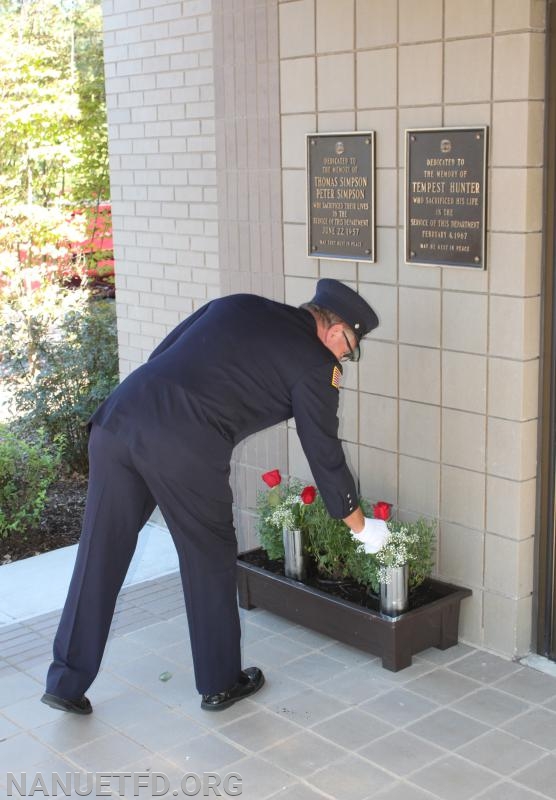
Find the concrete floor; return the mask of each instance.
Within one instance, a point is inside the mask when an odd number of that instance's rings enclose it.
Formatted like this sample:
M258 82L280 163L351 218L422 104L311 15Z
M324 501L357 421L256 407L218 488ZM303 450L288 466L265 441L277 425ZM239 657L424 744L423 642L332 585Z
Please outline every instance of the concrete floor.
M39 702L60 611L52 611L0 626L0 797L7 797L8 771L20 782L25 772L27 795L39 775L48 793L36 783L34 796L53 796L52 773L72 773L72 787L84 790L94 774L109 773L89 796L153 797L153 785L170 796L186 796L179 786L185 774L217 773L222 782L231 772L240 776L243 800L309 800L319 798L393 800L528 800L556 797L556 678L461 644L444 652L432 648L416 657L411 667L396 674L383 670L379 660L260 610L242 612L244 664L262 666L268 682L258 694L220 713L202 712L195 689L179 576L174 573L130 585L121 593L101 673L88 693L95 710L91 716L79 717L52 710ZM209 788L206 795L191 777L185 787L191 796L218 796ZM167 782L152 783L154 772L165 775ZM240 780L229 778L229 795ZM14 785L11 796L22 796Z

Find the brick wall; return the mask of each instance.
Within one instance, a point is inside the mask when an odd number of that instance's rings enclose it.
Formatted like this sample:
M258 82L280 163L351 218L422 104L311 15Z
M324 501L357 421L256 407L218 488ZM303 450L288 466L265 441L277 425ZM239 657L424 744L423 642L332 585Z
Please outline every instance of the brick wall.
M105 0L103 4L105 36L105 59L116 276L121 377L140 365L167 332L199 305L220 294L216 186L212 17L210 0L175 2L160 0Z

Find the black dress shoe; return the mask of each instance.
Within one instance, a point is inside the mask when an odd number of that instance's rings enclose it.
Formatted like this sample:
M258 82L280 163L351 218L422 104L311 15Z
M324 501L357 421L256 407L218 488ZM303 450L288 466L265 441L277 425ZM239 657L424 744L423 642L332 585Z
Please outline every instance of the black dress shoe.
M242 671L239 679L230 689L214 694L202 694L201 708L205 710L214 711L218 711L227 708L236 702L258 691L264 685L265 681L264 675L260 669L256 667L249 667Z
M40 701L53 708L82 715L91 714L93 710L90 702L87 697L83 695L81 698L72 700L61 698L49 693L44 693Z

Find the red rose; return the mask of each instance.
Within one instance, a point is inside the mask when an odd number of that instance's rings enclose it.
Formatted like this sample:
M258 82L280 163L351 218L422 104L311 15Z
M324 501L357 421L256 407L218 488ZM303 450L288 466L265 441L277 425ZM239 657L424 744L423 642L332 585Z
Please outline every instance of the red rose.
M265 473L261 476L263 481L271 488L272 488L280 484L282 479L279 470L275 469L276 470L269 471Z
M301 499L304 504L310 504L314 502L316 495L316 488L310 485L305 487L302 491L300 495Z
M378 501L373 507L373 514L375 519L381 519L386 521L390 518L392 505L384 501Z

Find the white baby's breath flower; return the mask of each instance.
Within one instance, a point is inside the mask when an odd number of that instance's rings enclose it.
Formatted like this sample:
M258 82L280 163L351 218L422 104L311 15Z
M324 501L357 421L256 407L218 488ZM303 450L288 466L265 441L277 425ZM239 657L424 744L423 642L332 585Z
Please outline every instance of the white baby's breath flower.
M391 531L390 536L383 548L375 555L379 564L379 577L380 581L386 583L389 579L388 568L404 566L410 559L410 546L418 542L418 535L415 533L410 533L408 526L402 526L397 529Z
M289 494L278 504L268 518L272 525L278 528L294 529L297 527L296 518L296 509L301 505L302 501L299 494Z

